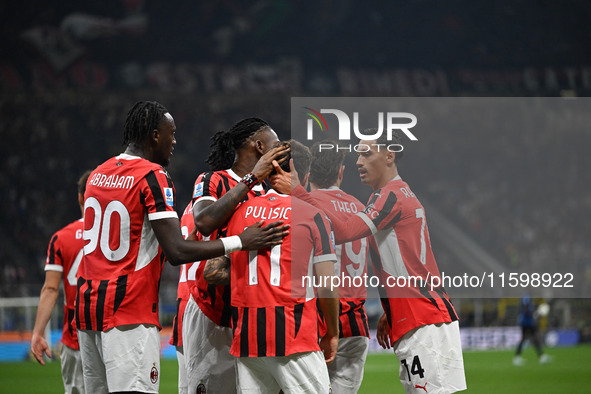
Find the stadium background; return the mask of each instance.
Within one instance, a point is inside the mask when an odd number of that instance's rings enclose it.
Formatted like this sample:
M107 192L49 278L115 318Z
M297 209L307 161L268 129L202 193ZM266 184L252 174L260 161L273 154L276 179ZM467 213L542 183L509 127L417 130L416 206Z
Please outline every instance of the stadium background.
M507 97L538 96L588 96L591 90L590 3L581 0L508 2L462 1L440 2L314 1L218 1L212 2L133 0L97 2L10 0L0 3L1 32L0 81L1 163L0 182L0 305L10 305L16 298L38 297L44 278L43 264L50 234L79 217L75 184L80 174L121 151L122 122L128 109L138 99L160 100L171 112L177 124L177 145L169 168L177 190L177 210L188 202L196 174L204 171L210 135L249 115L267 119L281 138L290 138L290 96L484 96ZM517 135L475 127L473 138L467 141L452 133L441 137L441 151L422 152L401 170L417 194L507 269L531 265L541 259L577 265L579 274L590 277L591 193L587 150L591 141L591 131L577 128L565 133ZM462 328L473 330L473 348L511 348L516 339L517 299L486 299L458 302ZM563 344L591 342L591 305L588 299L553 300L544 328L560 336ZM0 333L9 345L24 343L34 320L34 307L0 307ZM179 271L167 266L161 284L162 324L171 325ZM455 255L432 228L431 235L437 260L443 265L453 265ZM520 174L525 156L528 169L539 169L525 184ZM369 302L368 308L375 321L379 307ZM472 154L475 143L485 154ZM54 330L62 318L53 318ZM554 161L560 148L560 164ZM517 192L517 200L506 197Z

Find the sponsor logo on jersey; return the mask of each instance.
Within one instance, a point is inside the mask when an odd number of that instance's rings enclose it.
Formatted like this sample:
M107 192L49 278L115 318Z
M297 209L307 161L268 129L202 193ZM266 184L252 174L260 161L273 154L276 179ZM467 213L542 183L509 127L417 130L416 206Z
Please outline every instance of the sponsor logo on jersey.
M203 195L203 182L196 184L194 188L193 198L195 198L199 197Z
M174 196L172 188L164 187L166 188L163 188L166 204L169 206L174 206Z

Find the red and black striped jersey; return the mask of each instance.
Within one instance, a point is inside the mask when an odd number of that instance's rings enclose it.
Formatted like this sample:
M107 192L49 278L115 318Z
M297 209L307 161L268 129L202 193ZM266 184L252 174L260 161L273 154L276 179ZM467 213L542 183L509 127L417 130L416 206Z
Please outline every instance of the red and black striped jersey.
M340 245L336 245L335 249L337 260L335 267L335 273L341 277L341 285L339 289L340 304L339 309L339 337L364 336L369 337L369 331L366 312L364 306L367 295L367 291L363 281L363 276L367 274L368 248L368 238L361 238ZM309 194L318 202L324 212L329 212L346 220L348 216L363 211L364 205L354 197L335 186L328 189L316 189Z
M427 286L415 286L413 281L397 281L396 278L421 278L426 282L434 276L439 276L439 271L431 247L424 208L406 182L398 176L381 188L373 192L364 210L350 216L345 222L329 212L335 231L336 242L341 243L368 236L373 234L374 238L370 240L370 255L375 273L381 280L379 288L384 309L391 327L391 340L395 341L407 332L422 325L441 323L459 320L448 295L443 288L431 289ZM317 204L313 198L301 188L294 189L294 194L313 204ZM402 283L406 286L391 285Z
M232 311L230 301L231 291L229 286L217 285L208 284L203 277L203 270L206 262L202 262L197 265L195 274L192 280L188 279L188 285L190 293L204 314L212 321L221 326L230 327ZM212 201L216 201L225 194L242 179L230 169L222 171L208 172L200 174L196 180L194 186L192 201L194 207L197 202L207 200ZM217 239L226 236L226 229L224 225L223 227L213 232L206 239L199 233L198 238L202 240ZM263 185L256 185L247 195L245 199L262 195L264 191Z
M76 328L74 324L76 289L78 272L79 266L83 256L83 249L84 243L82 234L84 222L82 218L73 222L56 232L52 237L48 248L45 271L53 271L62 272L62 277L64 292L64 321L61 341L67 346L73 349L79 349Z
M182 329L183 317L190 294L188 283L189 280L194 281L195 279L195 272L199 262L193 263L181 264L178 284L176 306L176 314L173 320L173 328L171 337L168 343L174 346L183 346L182 333ZM181 231L182 235L186 239L195 226L194 221L192 208L193 206L191 201L186 207L180 219Z
M314 273L314 264L327 261L335 262L331 227L326 215L317 209L297 199L278 194L271 190L266 195L250 199L239 207L228 223L228 236L240 234L244 228L262 220L267 224L280 220L291 226L289 235L284 238L282 244L257 251L239 251L231 254L231 279L233 314L233 338L231 354L242 357L282 356L300 352L319 350L318 341L318 311L313 291L309 292L311 284L305 282L305 277ZM292 220L292 212L298 210L297 220Z
M136 156L122 154L107 161L93 171L88 180L85 194L84 253L77 286L76 319L77 329L103 331L116 326L132 324L153 324L159 327L158 304L158 292L164 257L150 221L168 218L177 218L174 186L168 174L160 165Z

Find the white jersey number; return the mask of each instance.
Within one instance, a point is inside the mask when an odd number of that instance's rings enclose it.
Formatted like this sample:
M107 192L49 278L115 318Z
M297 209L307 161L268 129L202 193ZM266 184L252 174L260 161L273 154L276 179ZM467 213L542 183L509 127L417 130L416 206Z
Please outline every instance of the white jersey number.
M104 256L110 261L115 262L124 258L130 250L130 216L128 211L124 205L119 201L114 200L107 205L103 214L100 204L95 197L90 197L86 200L84 209L85 213L85 217L92 217L88 211L91 208L94 212L94 219L92 227L88 230L84 230L83 235L84 241L91 241L84 246L84 254L88 255L95 251L98 244ZM119 218L119 246L114 251L110 247L111 216L116 212Z
M188 264L181 264L181 270L179 279L179 283L183 283L187 281L187 280L192 281L196 281L196 271L199 266L199 262L196 262ZM189 231L187 226L181 226L181 233L186 240L189 234ZM187 271L187 266L190 266L188 270Z
M417 218L421 219L420 242L420 260L423 265L427 264L426 263L426 241L425 237L426 219L425 214L423 208L417 208L416 211L416 218Z
M273 286L279 286L280 284L281 269L280 264L281 248L281 244L273 246L271 249L270 258L271 269L270 276L270 284ZM255 251L249 251L249 285L254 285L258 284L258 274L257 270L258 262L258 251L254 250Z
M76 286L77 284L77 275L79 267L80 264L83 256L83 249L81 249L77 255L66 277L68 282L70 286Z
M348 242L343 245L336 245L335 250L337 257L337 262L339 266L334 268L338 275L340 275L340 265L342 261L342 251L344 247L346 258L352 263L346 264L345 268L348 274L352 277L357 277L363 274L365 268L367 253L367 238L360 238L360 248L358 253L355 253L353 249L353 242Z

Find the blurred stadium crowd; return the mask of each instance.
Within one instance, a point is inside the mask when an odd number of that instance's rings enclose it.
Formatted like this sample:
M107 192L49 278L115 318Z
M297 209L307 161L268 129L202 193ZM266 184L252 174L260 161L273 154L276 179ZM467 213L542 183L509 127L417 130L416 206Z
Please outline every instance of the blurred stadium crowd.
M43 265L51 233L79 217L75 183L80 174L121 151L121 130L126 111L136 99L155 99L167 106L177 122L177 143L170 169L177 191L177 209L182 209L189 198L195 176L204 170L210 135L246 116L261 116L271 124L281 138L290 138L289 97L312 95L530 96L587 95L591 91L590 6L587 2L530 0L512 4L461 1L434 3L423 0L385 7L371 2L335 1L300 2L274 1L174 2L126 0L82 4L73 1L47 2L24 0L16 8L13 1L0 3L3 55L0 61L0 117L2 169L0 173L0 297L37 296L44 278ZM591 226L587 218L591 217L591 160L586 151L591 144L588 125L572 128L559 127L553 113L547 112L547 128L515 134L508 128L489 129L486 114L479 114L462 134L432 132L430 144L414 148L401 164L401 172L422 196L508 269L552 267L567 263L591 281ZM177 274L172 270L163 276L163 296L175 298ZM453 255L434 250L442 266L453 265Z

